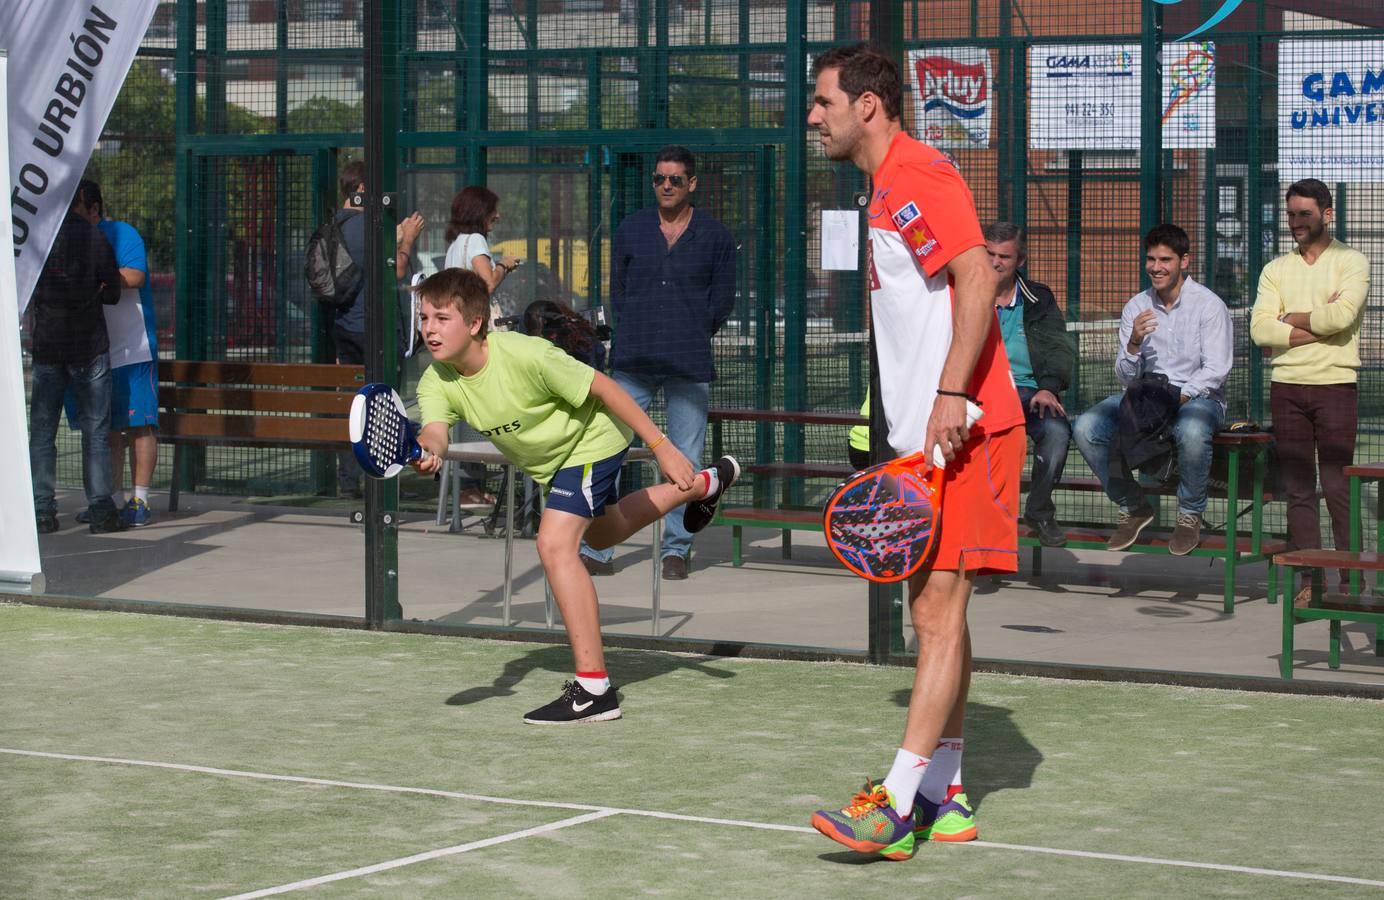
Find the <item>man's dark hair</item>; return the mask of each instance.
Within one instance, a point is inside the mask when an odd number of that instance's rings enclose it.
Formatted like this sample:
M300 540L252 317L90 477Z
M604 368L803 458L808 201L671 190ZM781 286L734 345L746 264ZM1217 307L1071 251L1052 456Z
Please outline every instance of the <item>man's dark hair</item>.
M1333 207L1332 195L1327 185L1318 179L1309 178L1296 181L1287 189L1285 201L1295 196L1315 200L1320 210L1324 211Z
M820 75L826 69L837 69L839 86L852 102L868 91L879 97L889 119L896 120L900 117L902 102L902 82L898 68L893 61L865 43L851 46L833 48L815 58L813 68L814 76Z
M1143 238L1142 246L1145 253L1155 246L1164 246L1169 248L1179 257L1188 255L1190 251L1190 241L1186 232L1180 227L1173 224L1165 223L1153 227Z
M79 182L74 198L89 207L96 207L101 217L104 217L104 204L100 186L96 181L89 179L84 179Z
M359 186L365 183L366 171L364 161L356 160L347 164L340 170L338 182L341 197L343 201L356 191Z
M1027 233L1024 227L1010 222L1000 221L986 226L983 231L983 237L986 242L995 243L1003 243L1017 240L1020 253L1026 255L1026 245Z
M456 194L452 202L450 216L444 236L448 244L461 234L485 234L489 219L498 208L498 197L494 192L483 186L471 185Z
M659 150L655 158L655 166L660 163L670 162L682 165L688 178L695 177L695 157L687 148L677 145L668 145Z

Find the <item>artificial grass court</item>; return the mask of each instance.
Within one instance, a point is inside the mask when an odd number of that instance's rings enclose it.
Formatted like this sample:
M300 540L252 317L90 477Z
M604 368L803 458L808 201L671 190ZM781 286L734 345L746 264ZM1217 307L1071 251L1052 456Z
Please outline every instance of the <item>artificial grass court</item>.
M964 781L977 810L981 841L970 845L925 845L906 863L866 859L833 844L807 826L813 809L842 805L867 774L881 776L897 745L911 671L849 664L744 660L610 650L608 666L623 690L623 721L559 728L523 726L520 715L555 696L571 662L566 647L445 637L263 625L0 604L0 896L219 897L289 889L317 896L551 897L696 896L859 896L918 887L931 897L1380 896L1384 879L1377 849L1384 827L1379 701L977 675L972 690Z

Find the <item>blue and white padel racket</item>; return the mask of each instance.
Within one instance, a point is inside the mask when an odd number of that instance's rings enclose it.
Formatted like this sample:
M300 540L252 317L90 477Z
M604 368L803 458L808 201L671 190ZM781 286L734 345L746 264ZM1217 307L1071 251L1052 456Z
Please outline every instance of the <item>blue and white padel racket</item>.
M408 419L402 398L388 384L372 383L361 388L353 399L349 419L349 435L355 455L365 473L374 478L391 478L397 475L408 465L421 458L424 452L416 437L418 428Z

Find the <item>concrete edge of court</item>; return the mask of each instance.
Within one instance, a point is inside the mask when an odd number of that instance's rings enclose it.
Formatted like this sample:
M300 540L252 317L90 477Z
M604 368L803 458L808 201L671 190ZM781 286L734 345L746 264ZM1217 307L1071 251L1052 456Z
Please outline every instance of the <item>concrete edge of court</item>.
M1326 681L1286 680L1270 677L1017 660L975 658L975 672L1069 680L1159 685L1282 694L1343 697L1384 700L1384 686ZM371 630L364 618L344 616L147 601L42 595L0 590L0 602L20 605L193 618L252 623L361 630ZM864 654L828 648L716 640L643 638L629 635L604 634L605 645L612 648L694 654L730 658L873 664ZM559 644L567 642L562 632L520 627L510 629L451 625L415 620L392 620L378 630L387 632L454 637L468 637L522 643ZM894 654L884 665L911 667L917 658L911 654Z

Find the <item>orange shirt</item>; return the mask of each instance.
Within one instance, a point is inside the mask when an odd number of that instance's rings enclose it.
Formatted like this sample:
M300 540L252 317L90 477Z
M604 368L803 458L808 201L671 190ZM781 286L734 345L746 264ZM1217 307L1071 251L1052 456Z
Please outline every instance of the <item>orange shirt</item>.
M889 431L889 443L900 456L922 450L928 422L952 338L954 293L945 265L961 253L984 243L971 193L953 163L940 152L901 133L896 135L874 178L874 193L869 212L869 270L873 326L880 369L881 392ZM985 414L975 429L990 435L1024 423L1023 413L997 324L988 331L967 391L977 398Z

